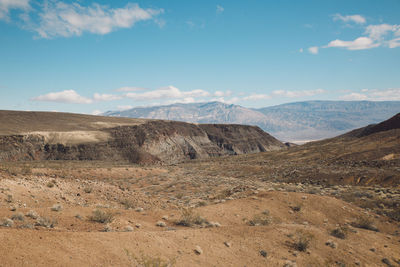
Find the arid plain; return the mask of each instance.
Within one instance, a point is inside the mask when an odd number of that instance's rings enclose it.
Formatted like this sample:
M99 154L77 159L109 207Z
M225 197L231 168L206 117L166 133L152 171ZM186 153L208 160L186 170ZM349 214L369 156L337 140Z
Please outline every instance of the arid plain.
M140 147L148 150L133 149L141 155L134 162L121 158L117 160L84 160L55 158L45 159L46 155L61 157L60 153L36 151L32 139L22 137L25 141L2 147L3 159L0 165L0 266L318 266L400 266L400 143L399 114L384 123L358 130L336 138L306 144L301 146L279 145L267 136L261 147L271 147L270 151L247 154L238 152L247 149L237 137L228 135L229 129L223 128L224 136L216 141L224 148L216 158L216 149L204 151L197 150L196 143L206 141L195 136L203 134L184 130L193 149L182 150L187 159L161 160L146 142L157 140L177 141L182 134L168 130L169 135L146 137ZM89 117L90 122L84 121L81 128L70 124L63 132L86 131L85 127L101 117ZM69 140L63 144L63 155L78 144ZM12 133L3 133L4 138L27 135L21 134L26 129L19 129ZM220 133L206 127L205 130L210 141ZM87 142L93 146L100 142L111 142L100 138ZM226 145L233 140L239 142L230 147ZM26 150L26 139L33 148ZM120 120L124 125L133 122ZM252 130L255 139L261 138ZM175 139L164 139L173 134ZM10 155L18 160L10 160Z

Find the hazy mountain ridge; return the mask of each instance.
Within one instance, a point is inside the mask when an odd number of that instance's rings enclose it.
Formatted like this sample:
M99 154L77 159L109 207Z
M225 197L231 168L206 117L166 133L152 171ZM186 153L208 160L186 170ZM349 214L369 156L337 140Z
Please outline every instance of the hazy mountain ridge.
M159 106L135 108L123 111L110 111L103 114L109 116L174 120L199 123L232 123L254 125L258 126L274 136L284 141L292 141L311 140L327 138L339 135L351 130L370 124L377 123L392 116L400 111L400 101L382 101L378 102L370 101L305 101L285 104L257 109L246 108L238 105L228 104L217 102L186 104L174 104L166 106Z

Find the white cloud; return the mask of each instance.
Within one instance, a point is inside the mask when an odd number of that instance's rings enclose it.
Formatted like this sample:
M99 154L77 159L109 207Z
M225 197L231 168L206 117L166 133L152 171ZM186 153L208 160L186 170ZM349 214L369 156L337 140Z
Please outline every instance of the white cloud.
M94 100L81 96L73 90L64 90L66 91L58 92L52 92L47 94L32 98L33 101L45 101L49 102L68 103L89 104Z
M217 97L219 98L213 98L209 100L212 101L210 102L215 101L227 104L233 104L239 102L241 99L237 97L233 97L229 99L225 99L224 97Z
M250 94L249 96L243 97L243 100L248 101L248 100L255 101L270 99L271 97L270 95L264 94Z
M303 53L304 50L302 49L304 48L300 48L299 51L301 53Z
M218 97L231 96L232 94L233 93L229 90L225 91L226 92L222 91L215 91L213 95L213 96Z
M9 14L10 10L15 9L19 9L26 10L30 9L30 7L29 0L0 0L0 20L2 19L7 21L8 19L9 21Z
M361 100L382 101L387 101L396 100L396 101L400 100L400 88L391 88L383 90L373 89L364 89L360 91L363 93L354 92L345 95L341 97L341 99L346 100Z
M206 91L200 89L189 91L181 91L177 88L173 86L166 86L168 87L163 87L156 90L144 92L145 93L128 93L124 96L131 98L138 101L154 100L161 99L182 99L180 100L187 98L187 99L197 97L206 97L210 96L210 93Z
M87 98L80 95L74 90L63 90L65 91L57 92L52 92L47 94L32 98L31 100L36 101L56 102L61 103L68 103L87 104L91 104L95 102L104 101L110 101L122 99L122 96L115 95L109 94L103 94L95 93L92 98Z
M400 46L400 38L396 38L394 39L393 39L389 41L388 42L388 47L391 48L395 48Z
M340 20L344 22L354 22L358 24L362 24L366 23L366 19L363 16L355 14L356 15L346 15L344 16L340 14L335 14L333 17L334 20Z
M103 113L102 111L98 110L94 110L94 112L93 110L91 114L94 115L99 115Z
M293 98L309 96L313 96L319 94L321 94L325 92L325 90L321 89L317 89L315 90L308 90L296 91L280 90L276 90L272 92L273 97L274 96L281 97Z
M365 34L369 35L369 37L375 40L382 40L384 36L386 36L388 33L393 32L396 36L400 36L400 25L378 24L380 25L371 25L367 26L366 31L365 29Z
M122 98L123 97L115 95L109 94L101 94L95 93L93 97L93 100L96 101L109 101L118 100Z
M348 94L341 97L340 99L345 100L352 101L356 101L367 100L367 96L365 94L357 93L353 93L355 92Z
M364 35L350 41L346 41L338 39L334 40L330 42L326 45L319 48L344 48L348 50L361 50L374 48L379 47L384 47L395 48L400 46L400 25L394 24L395 25L387 24L379 24L375 25L369 25L365 27ZM362 24L366 22L365 18L359 15L345 16L339 14L334 15L334 20L341 20L346 22L351 21ZM313 54L318 54L318 46L314 46L309 48L309 52Z
M111 32L119 28L128 28L133 27L136 22L152 19L164 11L161 9L141 9L138 4L129 3L123 8L114 8L94 3L90 6L85 7L77 3L67 3L50 1L44 4L42 11L39 15L39 25L33 28L41 38L46 38L79 36L86 32L103 35Z
M115 89L115 91L120 92L132 92L139 91L148 90L147 88L137 87L120 87L122 88Z
M117 109L121 111L124 110L128 110L133 108L133 106L129 105L119 105L118 104Z
M224 8L222 6L218 5L216 7L216 13L219 14L223 12L224 12Z
M312 46L314 47L309 47L308 50L311 54L318 54L319 48L316 46Z
M382 44L375 42L371 38L365 37L360 37L352 41L345 41L337 39L333 41L332 41L327 45L323 47L325 48L336 47L345 48L349 50L360 50L374 48L379 46Z

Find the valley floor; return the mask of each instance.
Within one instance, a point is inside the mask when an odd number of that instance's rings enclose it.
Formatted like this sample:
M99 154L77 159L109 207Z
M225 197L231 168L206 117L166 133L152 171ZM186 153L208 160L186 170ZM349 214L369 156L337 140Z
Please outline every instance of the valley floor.
M227 168L233 162L250 160L248 156L205 161L193 161L172 166L147 166L116 164L104 162L36 162L2 163L0 169L0 266L272 266L400 266L400 224L395 218L396 205L400 199L400 191L397 187L333 185L288 182L260 178L257 164L249 164L246 177ZM384 214L392 212L392 219Z

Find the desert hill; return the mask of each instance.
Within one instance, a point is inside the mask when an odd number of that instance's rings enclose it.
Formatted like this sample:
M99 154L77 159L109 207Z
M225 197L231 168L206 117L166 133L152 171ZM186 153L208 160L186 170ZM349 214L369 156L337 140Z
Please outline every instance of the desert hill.
M136 119L107 117L60 113L0 111L0 160L108 160L127 161L137 163L147 163L158 162L169 163L182 161L188 159L214 157L218 156L260 152L281 149L285 147L282 143L255 126L232 125L218 125L214 124L198 125L182 122Z
M388 131L396 129L400 129L400 113L398 113L398 114L389 119L378 124L369 125L365 127L352 131L344 135L345 136L352 137L350 136L357 137L361 137L369 135L380 132Z

